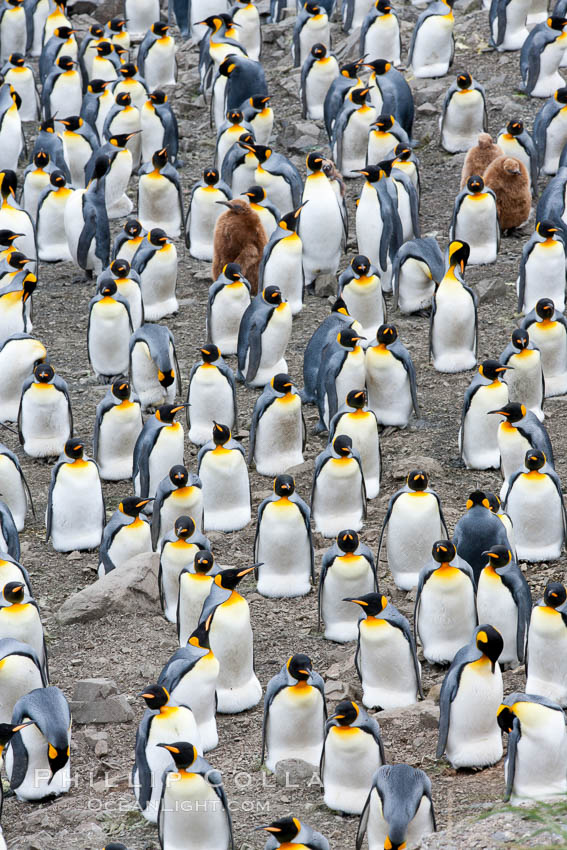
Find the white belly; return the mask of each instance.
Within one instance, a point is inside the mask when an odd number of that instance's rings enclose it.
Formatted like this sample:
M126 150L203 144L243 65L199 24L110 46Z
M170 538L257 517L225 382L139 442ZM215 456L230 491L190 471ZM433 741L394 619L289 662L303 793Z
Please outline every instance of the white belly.
M156 321L177 311L179 306L176 296L177 270L178 262L177 253L173 244L169 244L166 250L159 251L148 263L141 274L141 287L146 321Z
M567 631L560 613L545 606L536 606L533 610L528 635L528 643L529 661L526 685L526 692L547 697L563 706L567 706Z
M443 76L447 73L451 59L453 48L453 37L454 19L452 13L444 16L435 15L428 18L423 22L416 36L412 58L412 68L415 76L419 78Z
M319 765L324 736L324 702L321 693L315 688L309 685L300 684L282 689L274 698L268 712L266 723L266 743L267 747L266 766L269 770L274 771L279 761L290 759L300 759L315 766Z
M100 477L104 480L122 480L130 478L132 474L133 452L137 439L142 429L142 418L140 405L126 401L127 406L117 405L106 413L102 421L99 433L98 450L96 459L99 465Z
M324 801L329 808L351 814L361 814L372 784L372 775L382 763L378 746L371 735L355 727L342 727L332 726L328 733L325 744L325 760L322 778L325 790Z
M182 223L178 192L174 184L166 178L148 174L140 176L138 194L138 211L139 219L145 229L162 228L170 238L178 238L181 231Z
M216 610L210 630L210 640L211 648L220 665L220 671L217 689L218 701L218 711L222 713L236 713L250 708L258 703L261 697L261 688L253 668L253 633L251 627L248 603L236 593L229 603L225 603Z
M542 366L545 380L545 397L565 394L567 390L567 332L564 326L558 322L550 324L536 322L531 325L529 329L530 338L534 345L540 350Z
M559 87L563 86L564 82L562 77L558 71L561 62L565 51L565 36L563 34L552 43L547 45L540 54L540 71L535 85L530 94L533 97L549 97L554 94L555 90Z
M547 128L545 154L543 165L543 170L545 174L553 175L557 172L559 165L559 159L564 146L567 141L567 110L564 106L550 122Z
M336 426L336 434L342 434L351 437L354 447L360 454L367 499L373 499L378 495L380 487L380 451L378 430L374 414L369 411L343 415Z
M204 530L212 530L231 531L243 528L250 522L250 489L248 471L245 460L241 453L235 449L222 452L210 451L204 455L199 471L203 486L204 520Z
M508 363L514 369L504 373L504 380L508 386L509 398L510 402L523 403L527 409L535 413L542 422L544 416L542 408L543 398L542 369L540 352L533 349L528 349L520 354L513 354Z
M254 458L257 472L261 475L274 476L284 473L290 468L303 463L303 426L300 396L294 393L290 402L285 396L283 400L277 399L265 410L257 425Z
M407 590L417 585L420 571L430 559L433 542L444 537L437 500L432 494L406 493L398 497L394 505L387 528L387 549L388 565L397 586Z
M310 574L311 568L310 545L307 530L299 509L290 500L279 500L267 505L263 512L258 533L257 546L254 559L262 564L258 571L257 591L263 595L270 597L283 597L304 595L310 591Z
M363 620L360 625L360 645L359 664L361 672L364 705L369 708L380 707L386 710L416 703L418 686L409 643L400 629L390 626L384 619Z
M5 657L0 663L0 722L8 724L11 720L14 706L19 698L32 690L43 687L40 671L30 659L19 655Z
M475 305L472 298L460 284L450 283L446 285L441 282L435 298L436 308L431 327L431 342L433 365L438 372L456 372L474 368L476 361Z
M311 187L307 182L302 200L308 202L302 213L299 226L299 234L303 243L303 263L306 285L310 285L319 274L336 274L339 264L343 234L343 225L340 209L334 192L328 180L324 176L308 178L317 182Z
M69 405L63 393L57 390L51 385L44 386L33 383L23 396L21 406L21 428L24 450L30 457L57 457L63 450L65 443L70 436L71 427Z
M495 573L485 570L481 572L478 584L477 601L478 623L490 623L501 633L504 643L504 648L499 659L500 665L508 664L514 667L518 665L517 641L518 610L510 592Z
M312 508L312 518L319 533L326 537L335 537L343 528L351 528L356 531L361 529L363 521L362 478L358 464L352 459L335 459L331 458L323 467L317 479L314 490Z
M52 492L52 519L51 542L55 551L89 550L99 546L103 530L104 514L100 481L96 466L89 462L79 469L72 464L64 464L58 474L55 486Z
M218 737L215 714L216 710L216 686L218 678L219 668L219 662L210 651L209 654L200 659L171 692L170 698L172 702L190 707L193 712L204 752L215 748L218 743Z
M378 328L385 320L385 305L380 280L377 275L371 277L355 278L345 286L342 292L342 297L347 307L349 314L359 322L362 328L362 335L369 341L375 339Z
M430 307L435 285L431 275L431 271L426 263L409 257L401 266L398 277L398 307L402 313L410 314Z
M355 111L349 118L344 130L342 138L342 157L341 162L337 164L344 177L360 177L356 172L365 167L368 144L368 134L370 126L376 118L376 110L370 106Z
M68 791L71 785L70 766L69 760L52 778L48 760L48 743L37 726L34 724L25 728L19 733L28 755L27 770L23 781L14 792L19 800L31 801L39 800L52 795L58 796ZM9 747L6 753L6 772L9 779L12 775L13 765L13 750Z
M170 774L162 803L164 814L159 833L163 850L229 850L230 840L227 818L219 798L209 783L199 775L190 773L185 775ZM180 777L176 782L173 777Z
M366 354L366 378L369 408L374 411L379 424L386 425L395 425L403 427L407 425L413 408L409 376L401 361L396 358L387 350L375 346L367 349Z
M284 358L285 353L291 334L292 314L288 303L284 303L274 310L261 336L261 356L257 372L250 382L251 387L264 387L278 372L287 373L287 364Z
M385 59L395 65L400 65L400 38L399 25L394 15L382 15L368 30L365 37L362 53L375 58ZM369 5L358 0L355 4L355 17L357 7ZM353 27L357 26L353 18Z
M153 551L151 540L151 536L150 523L140 520L140 524L131 524L121 529L116 535L108 551L108 556L117 569L139 554L150 553ZM104 567L101 572L100 574L104 573Z
M152 449L149 459L149 488L147 498L153 497L161 480L169 475L170 468L175 465L182 465L184 458L184 433L181 425L177 423L172 426L167 426L161 429Z
M520 703L518 709L521 725L521 736L517 747L513 788L513 802L525 799L541 799L557 794L565 794L567 790L567 779L565 771L565 765L567 758L567 738L563 713L530 703Z
M217 294L211 312L210 325L208 329L211 341L215 343L223 354L235 354L237 350L238 333L242 316L250 303L250 293L243 283L235 283L227 286Z
M562 243L558 240L554 240L551 244L545 243L535 245L529 256L525 268L525 280L524 299L522 310L526 314L535 308L537 301L542 298L549 298L553 301L557 311L563 312L565 308L566 263L565 250Z
M461 674L457 695L451 704L450 711L449 730L447 739L446 754L453 767L485 767L496 763L502 756L502 738L496 719L498 708L503 698L503 686L500 668L497 663L493 674L488 659L473 664L466 665Z
M47 262L66 261L72 259L69 249L65 229L65 209L71 194L64 190L65 196L57 192L52 192L49 197L45 199L42 205L40 215L37 221L37 231L38 253L39 259Z
M167 574L164 570L163 579L164 589L166 593L166 605L172 595L171 588L175 580L178 587L178 634L180 646L184 646L193 632L197 627L204 602L210 592L212 581L210 577L199 574L185 573L181 576L174 574L171 562ZM171 587L168 594L167 586Z
M88 348L91 365L97 376L111 377L123 375L128 372L129 360L128 346L131 328L128 312L120 302L109 299L109 303L99 302L94 305L91 311L89 322Z
M212 438L213 421L221 422L232 429L234 424L234 406L232 388L216 366L204 365L195 372L189 388L188 401L191 405L189 411L190 422L189 439L197 445L202 445Z
M369 562L361 555L347 555L335 558L327 572L321 595L321 607L326 639L342 643L357 639L358 631L358 624L361 614L358 607L352 603L342 601L347 597L358 598L362 595L375 591L374 578Z
M317 63L316 69L312 69L306 80L306 87L305 98L307 106L306 117L313 120L321 120L323 117L323 109L325 97L331 84L339 72L336 60L327 57L325 64Z
M112 163L110 172L106 179L105 190L105 195L108 217L111 219L127 215L132 211L132 203L125 193L127 189L130 178L132 174L133 162L132 154L128 148L125 148L117 153Z
M169 387L165 388L158 382L158 369L152 358L147 344L139 341L134 347L131 354L131 372L133 387L139 398L144 411L152 406L156 407L165 403L173 403L177 390L177 379ZM173 349L170 345L170 356Z
M463 199L456 218L453 238L457 240L466 240L471 249L469 264L485 264L494 262L497 256L499 227L498 223L495 199L490 195L486 193L483 198L468 197Z
M162 503L159 518L160 528L156 551L160 550L163 539L173 529L178 518L185 515L189 516L194 520L197 531L201 532L203 515L203 496L201 488L196 486L188 486L174 490Z
M455 655L470 640L476 625L475 597L473 584L467 576L456 568L450 574L445 567L435 572L427 581L420 596L417 630L423 649L424 658L431 663L444 664L452 662Z
M449 152L456 152L465 151L476 144L479 133L483 132L484 122L484 101L481 93L475 89L463 91L457 91L450 100L442 120L441 144Z
M464 433L460 431L460 443L462 447L462 456L467 468L472 469L486 469L493 468L498 469L500 465L500 452L498 442L498 432L501 419L494 415L489 415L491 411L500 409L508 403L508 390L507 385L501 382L494 382L486 387L480 387L473 396L464 420Z
M551 478L545 475L535 478L522 475L508 493L507 510L514 525L517 555L520 560L537 561L554 560L560 557L563 544L563 519L560 497Z
M303 271L303 255L302 240L295 234L280 241L273 249L269 259L264 268L263 284L264 288L271 285L275 285L279 287L285 300L289 302L292 315L298 314L303 307L303 290L304 286Z
M0 454L0 501L4 502L9 508L11 512L18 532L23 530L27 511L27 498L25 488L19 471L11 459L6 454Z

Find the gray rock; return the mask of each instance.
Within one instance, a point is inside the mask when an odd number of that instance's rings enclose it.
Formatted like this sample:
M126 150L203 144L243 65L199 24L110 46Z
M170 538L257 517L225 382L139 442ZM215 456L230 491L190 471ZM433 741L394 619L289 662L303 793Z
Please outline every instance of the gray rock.
M443 467L437 460L428 456L414 455L408 455L393 465L392 471L393 477L397 480L405 480L409 472L414 469L422 469L429 475L443 475Z
M476 284L474 288L478 297L479 303L489 303L507 294L507 290L505 282L500 277L496 277L492 279L483 279Z
M330 295L336 294L337 286L337 280L335 275L327 274L318 276L315 280L314 285L315 294L319 297L326 297Z
M303 135L298 138L288 143L289 151L293 153L300 153L313 150L317 147L318 141L318 135L316 138L312 135Z
M439 111L435 105L429 102L426 102L417 107L417 113L424 116L432 116L436 115Z
M398 721L405 726L410 722L417 723L419 729L423 731L432 730L437 730L439 718L439 708L431 700L427 699L412 705L382 711L379 715L379 721L381 725L385 722L391 721L395 722Z
M324 691L327 699L339 701L346 698L348 695L348 688L340 681L328 680L324 685Z
M104 699L95 700L91 702L77 702L72 700L69 704L73 720L77 725L96 724L111 724L131 722L135 715L127 700L126 696L122 694L117 694Z
M77 681L74 686L73 696L73 700L79 702L86 702L98 700L103 700L118 693L118 689L116 683L112 680L108 678L91 678Z
M159 599L157 579L160 556L156 553L144 553L132 559L118 569L112 571L77 593L72 595L63 604L56 615L59 623L85 622L98 619L109 614L156 612L159 607Z
M276 764L275 775L277 785L285 787L300 786L304 786L318 770L318 766L310 764L302 760L296 759L289 759L280 761Z

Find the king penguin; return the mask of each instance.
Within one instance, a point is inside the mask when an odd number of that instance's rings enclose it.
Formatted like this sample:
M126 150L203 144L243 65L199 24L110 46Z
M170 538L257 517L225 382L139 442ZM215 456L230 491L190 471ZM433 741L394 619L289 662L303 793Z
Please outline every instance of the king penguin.
M21 444L25 453L30 457L57 457L63 452L65 444L72 434L73 428L73 418L69 393L67 383L55 372L50 364L44 363L35 367L33 374L29 376L23 384L18 417L18 430Z
M544 410L545 384L543 376L541 352L530 340L530 336L526 330L518 328L512 332L511 340L500 356L500 362L510 367L508 371L504 373L504 379L508 386L509 398L510 402L524 403L527 409L532 411L540 421L544 421Z
M237 430L237 403L234 373L223 358L219 348L213 344L207 344L199 349L202 358L201 363L194 364L190 373L187 400L188 405L187 410L188 438L197 445L204 445L210 438L214 421L222 421L232 430Z
M158 484L152 508L152 538L153 548L159 552L165 537L174 527L175 523L180 516L188 514L192 519L194 524L200 533L203 521L203 504L202 483L198 475L189 472L186 467L180 464L173 465L168 473Z
M352 439L354 448L359 452L364 476L366 497L369 500L377 498L380 488L381 460L378 423L375 413L368 408L367 394L365 389L349 391L344 404L339 409L331 421L329 428L329 439L331 443L336 435L341 434L348 436Z
M316 457L313 479L311 500L312 518L318 532L325 537L335 537L345 525L357 531L361 529L366 513L366 500L364 478L360 456L354 448L350 437L340 434Z
M208 594L211 579L206 578L214 566L214 559L210 550L210 542L197 530L194 519L186 514L176 518L173 528L164 535L159 547L153 547L161 552L158 579L162 609L167 620L171 622L177 622L178 635L181 646L186 643L196 624L204 599ZM180 587L180 576L186 571L192 580L190 584L199 593L200 605L193 628L187 631L183 610L180 607L183 594ZM189 572L189 567L194 564L194 572Z
M198 471L203 487L203 503L204 509L203 524L205 530L232 531L243 529L251 520L251 500L249 476L243 446L232 438L230 429L226 425L214 422L211 438L200 450L197 459Z
M413 413L419 419L420 413L417 396L417 382L415 370L410 353L399 339L397 328L393 325L382 324L378 329L376 335L376 345L370 345L366 350L365 358L366 380L369 407L374 413L379 424L385 426L407 427Z
M143 411L157 407L161 404L172 403L177 394L181 393L180 374L177 360L174 337L169 328L162 325L148 323L143 325L131 335L129 344L130 356L130 373L133 387L140 400Z
M527 664L526 692L543 696L557 703L563 707L567 707L567 657L564 652L567 642L567 596L565 588L561 583L551 581L546 584L543 596L533 608L527 638L528 666Z
M140 399L133 392L129 381L124 378L118 380L109 387L105 396L97 406L93 439L93 457L99 467L99 473L102 480L123 480L132 478L133 455L134 449L143 425Z
M439 122L441 146L450 153L456 153L467 150L476 144L479 133L486 132L487 128L487 116L485 90L483 86L476 82L468 72L461 72L446 93L443 103L442 113Z
M453 62L455 48L453 31L454 27L454 17L452 9L452 3L445 0L435 0L419 16L412 33L408 56L408 64L417 78L427 78L444 76Z
M154 415L145 422L135 445L133 459L133 482L135 494L144 499L154 497L159 483L174 465L183 463L184 443L184 434L182 424L175 421L175 414L184 409L184 405L165 404L158 407Z
M281 292L277 286L269 286L257 294L243 314L239 327L237 352L238 360L238 379L253 387L263 387L279 372L287 372L287 364L284 357L291 334L292 317L289 302L283 299Z
M251 418L249 444L249 463L254 462L258 474L272 477L286 472L289 468L302 464L304 460L303 453L306 441L306 428L302 410L301 399L289 374L278 373L272 379L256 402Z
M180 646L184 646L191 635L198 625L202 607L210 592L215 576L220 570L210 549L202 549L196 553L192 565L186 566L179 575L178 582L177 625L178 638Z
M479 366L476 374L465 393L459 435L459 442L461 458L467 469L498 469L500 465L500 452L498 438L499 422L489 415L497 406L504 407L508 402L508 385L501 379L509 367L503 366L496 360L485 360Z
M360 541L357 533L352 529L346 529L339 532L334 543L325 553L323 557L319 582L318 602L319 624L323 621L325 638L340 643L344 643L357 639L360 614L350 603L344 601L346 596L350 598L357 598L376 591L378 586L374 559L368 546Z
M219 171L213 168L205 168L202 179L192 186L185 224L185 234L187 246L191 255L197 259L211 261L213 257L213 237L214 229L217 219L222 213L222 207L216 202L233 199L229 186L220 179Z
M564 395L567 391L567 320L563 314L556 309L552 300L548 298L538 299L534 309L524 319L521 324L521 328L528 331L532 342L540 351L545 387L545 397Z
M260 290L272 286L277 286L290 306L292 316L298 315L304 307L305 279L303 260L303 243L298 233L300 216L304 205L303 204L295 210L278 219L277 226L270 236L268 244L264 248L258 274L258 286Z
M208 337L225 355L237 354L239 329L242 318L251 302L251 289L250 284L243 275L240 266L235 263L227 263L218 278L209 288L207 307L206 325Z
M474 175L467 180L466 187L456 196L450 230L450 237L452 241L466 241L469 246L470 251L467 263L471 264L486 264L495 262L500 246L500 228L498 218L496 196L492 189L486 187L483 179L478 175Z
M435 370L442 372L458 372L474 368L476 363L478 318L477 313L477 297L473 290L464 283L463 276L470 252L468 244L462 241L452 241L449 247L449 265L433 296L430 330L430 354Z
M106 525L103 534L99 552L99 562L98 573L101 578L113 570L118 568L138 555L154 551L152 547L150 526L147 518L141 515L143 508L152 500L135 497L128 497L122 501Z

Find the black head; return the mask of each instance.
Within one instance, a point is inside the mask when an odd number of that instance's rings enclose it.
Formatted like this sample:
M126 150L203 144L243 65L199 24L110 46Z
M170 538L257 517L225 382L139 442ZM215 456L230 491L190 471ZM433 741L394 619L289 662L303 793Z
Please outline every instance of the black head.
M295 482L292 476L287 474L280 474L274 481L274 491L277 496L281 498L288 498L295 492Z
M550 321L552 319L555 313L555 306L553 300L549 298L542 298L536 303L535 310L536 313L541 319Z
M219 360L221 356L220 350L215 344L209 343L203 347L198 349L201 354L204 363L212 364Z
M428 486L428 476L425 470L411 470L407 477L407 484L408 488L415 492L421 492L426 490Z
M567 591L563 584L556 582L548 582L545 588L543 598L546 606L556 609L565 603L567 599Z
M507 566L511 560L511 553L507 546L500 545L494 545L489 550L482 553L488 560L489 564L495 569Z
M554 234L558 233L558 228L554 226L553 222L547 220L543 220L538 222L536 226L536 232L541 236L546 239L554 238Z
M65 55L60 57L56 61L56 65L64 72L72 70L76 63L70 56Z
M511 120L507 125L507 133L515 137L520 135L524 130L524 126L522 121L516 120Z
M269 103L272 97L268 95L255 95L250 98L249 101L250 104L253 108L261 111L269 107Z
M312 673L312 663L310 659L307 655L299 653L292 656L287 663L287 668L291 676L298 681L306 681Z
M382 59L376 59L370 62L365 62L365 66L371 68L376 76L381 76L387 73L392 68L392 64L386 60Z
M49 164L50 160L49 154L44 150L40 150L35 153L34 159L34 165L38 168L44 168Z
M345 435L338 435L333 441L333 449L339 456L346 457L350 457L352 453L352 440L349 436Z
M214 557L210 550L204 549L199 551L195 554L194 561L194 565L195 573L204 575L208 574L214 565Z
M98 24L94 24L89 27L89 33L96 38L102 38L104 35L104 31L102 27Z
M290 376L284 373L278 373L272 378L271 383L272 388L277 392L283 395L285 395L291 392L293 388L293 382Z
M464 273L470 254L470 246L466 242L455 240L449 245L449 262L452 267L460 266L462 272Z
M209 617L197 626L188 639L188 645L196 646L201 648L210 649L209 629L210 629L211 618Z
M76 438L71 438L65 443L64 450L65 455L69 458L73 460L78 460L83 458L84 448L84 444L80 439Z
M149 499L142 499L135 496L124 498L119 505L119 510L127 516L138 517L143 508L153 500Z
M491 359L487 359L479 365L479 373L484 377L492 381L495 381L501 377L509 368L501 365L499 361Z
M52 777L67 764L70 754L70 750L69 746L57 748L50 743L48 743L48 762Z
M206 185L210 186L214 186L219 181L220 177L219 171L214 168L206 168L203 173L203 181Z
M107 173L110 167L110 162L109 158L105 155L100 155L96 157L92 180L98 180L103 178Z
M469 88L472 84L472 79L471 75L467 72L459 73L456 79L456 83L459 89L465 90Z
M494 513L499 513L501 505L500 499L494 492L490 491L484 491L485 498L486 498L489 504L489 509Z
M452 562L456 556L456 549L453 543L449 540L439 540L434 543L432 549L432 556L435 561L440 564Z
M155 417L161 422L167 424L173 423L176 413L186 408L186 405L175 405L167 404L159 406L155 413Z
M482 506L488 510L490 509L490 504L488 500L484 491L478 490L474 490L469 496L466 503L466 509L469 510L474 507Z
M17 732L31 724L30 720L28 722L15 725L11 723L0 723L0 754L6 745Z
M147 237L148 241L153 245L157 247L162 248L168 243L168 239L167 235L163 229L159 228L153 228L148 232Z
M345 328L340 330L337 336L337 339L340 345L350 350L354 350L358 345L359 341L365 339L357 331L352 328Z
M3 589L3 594L5 601L11 604L19 604L23 602L25 594L25 586L22 582L14 581L6 584Z
M492 411L489 411L489 414L499 414L505 417L505 418L509 423L513 424L520 421L526 414L526 408L523 404L517 403L509 403L500 409Z
M229 590L234 590L243 578L254 570L259 564L255 564L245 568L232 568L223 570L218 573L215 578L215 583L224 589Z
M263 300L270 304L277 305L282 304L282 296L281 292L279 288L275 286L268 286L263 290L262 294Z
M324 162L324 158L321 153L317 152L308 154L306 161L307 168L314 172L321 171Z
M382 114L377 117L375 122L375 126L382 132L387 132L393 128L395 121L394 116L387 114Z
M177 488L185 487L187 485L188 477L188 471L186 467L180 464L172 466L169 472L169 477L172 484Z
M37 365L34 369L34 376L35 380L39 383L43 383L48 384L53 378L55 373L51 365L47 363L42 363Z
M118 399L122 401L129 400L130 396L130 385L129 381L125 378L115 381L111 386L111 391L114 396Z
M124 18L114 17L109 21L107 25L112 32L118 33L123 31L125 27L127 22Z
M367 394L365 389L356 389L349 392L346 397L346 405L357 410L361 410L365 407L367 399Z
M117 258L111 262L110 267L111 272L116 278L120 279L127 278L130 272L131 267L129 262L126 260L121 258Z
M481 193L484 189L485 186L483 178L479 175L472 175L467 181L467 188L470 193L475 194Z
M226 425L220 423L214 422L213 424L212 439L216 446L223 446L229 441L231 437L231 433L230 428Z
M20 270L24 268L31 260L25 255L21 252L17 251L13 251L7 258L7 261L10 267L14 269Z
M112 298L117 292L117 288L116 284L113 280L109 280L99 289L99 293L104 297L108 297Z
M161 38L167 35L168 29L169 31L169 26L163 22L159 21L153 24L151 28L154 34Z
M491 661L493 671L497 661L501 654L504 646L502 635L492 626L487 624L478 626L476 633L476 647L480 651Z
M529 345L530 340L528 331L524 329L518 328L512 332L511 339L514 347L520 350L527 349Z
M158 151L155 151L152 157L152 163L155 169L161 169L167 164L169 157L168 158L167 148L163 148Z
M538 471L544 467L546 463L546 457L543 451L539 450L531 450L526 453L524 461L526 468L530 471Z
M161 105L167 102L168 98L165 92L160 90L156 90L149 94L149 99L156 105Z
M319 60L326 57L327 53L327 49L325 45L321 43L317 43L312 46L311 51L311 55L317 60Z
M359 545L359 537L356 531L350 529L346 529L339 532L336 539L337 544L339 548L343 553L348 554L355 552Z
M358 276L366 276L370 269L370 261L368 257L364 255L356 255L351 261L350 265L354 273Z
M115 98L115 103L119 106L123 107L127 107L131 106L131 95L127 92L119 92Z
M563 104L567 104L567 87L560 87L555 93L554 97L555 97L556 101Z
M352 91L349 96L352 102L358 106L363 106L366 102L369 91L369 88L357 88Z
M169 693L163 686L155 684L145 689L139 696L144 699L149 709L154 710L158 710L167 704L169 700Z
M98 56L102 58L110 55L113 51L113 44L109 41L103 41L96 45L96 49Z
M266 192L264 188L258 185L254 185L249 188L247 192L244 193L245 196L249 198L250 203L260 204L266 197Z
M236 125L243 121L243 112L237 109L232 109L227 111L226 116L227 121L232 124Z
M111 81L99 79L98 78L90 81L88 87L88 91L94 94L102 94L110 84Z
M356 703L349 700L344 700L337 704L335 712L331 717L331 719L336 720L340 726L349 726L355 722L359 714L359 709Z
M13 170L6 169L0 172L0 191L4 200L11 196L15 197L17 186L17 176Z
M556 16L552 16L547 19L547 24L550 28L558 31L562 31L564 27L565 27L567 23L567 19L560 17Z
M242 278L241 268L239 264L235 263L229 263L224 266L223 271L224 276L231 282L235 282L241 280Z
M198 752L196 748L193 744L186 742L175 742L173 743L160 743L156 746L162 747L170 753L178 770L186 770L195 762L198 757Z
M397 328L392 325L388 325L384 324L379 327L377 333L376 337L379 344L385 345L389 345L393 343L397 340L398 336Z
M396 160L409 161L412 155L412 149L403 143L398 143L394 149L394 153Z
M185 540L191 537L195 533L196 525L192 517L186 515L182 515L176 519L174 526L175 533L178 539Z
M340 313L348 316L348 309L342 297L338 297L334 302L331 308L331 313Z
M66 187L66 180L65 176L63 172L57 170L51 173L50 178L50 184L56 189L60 189Z
M388 601L386 597L378 593L370 593L358 597L342 599L345 601L356 603L362 608L366 616L374 617L381 613L386 608Z
M258 829L267 831L276 839L279 844L283 844L292 843L299 833L301 829L301 823L297 818L291 817L288 817L275 821L265 826L258 827Z
M17 67L23 67L25 63L25 58L22 54L18 53L14 53L9 56L9 61L12 66Z

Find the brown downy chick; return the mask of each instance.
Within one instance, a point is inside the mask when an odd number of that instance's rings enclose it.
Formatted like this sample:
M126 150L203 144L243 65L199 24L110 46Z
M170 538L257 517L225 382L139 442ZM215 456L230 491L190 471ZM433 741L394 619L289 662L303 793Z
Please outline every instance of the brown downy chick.
M216 280L227 263L237 263L241 268L242 274L250 283L252 294L257 294L258 286L258 272L264 249L267 243L266 235L260 218L251 208L247 201L238 199L230 201L218 201L228 208L217 220L214 232L213 249L212 280Z
M505 231L514 228L519 227L527 221L531 210L531 195L529 174L524 164L518 160L511 157L501 156L490 164L483 175L486 187L492 189L496 196L497 211L501 229Z
M477 175L484 176L484 172L491 162L502 155L501 149L494 143L489 133L480 133L477 140L477 145L469 149L466 155L461 174L461 189L464 188L468 180L472 176Z

